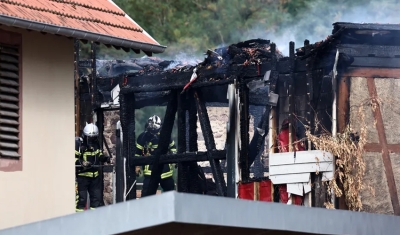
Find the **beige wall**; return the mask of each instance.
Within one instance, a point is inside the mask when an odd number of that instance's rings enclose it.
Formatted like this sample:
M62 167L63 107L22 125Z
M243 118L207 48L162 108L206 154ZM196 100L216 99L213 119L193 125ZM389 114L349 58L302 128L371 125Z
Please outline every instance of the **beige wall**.
M5 30L22 32L23 73L22 80L23 97L22 114L22 148L23 164L22 171L6 172L0 170L0 229L73 213L75 204L74 160L72 156L74 145L73 139L74 135L74 115L73 54L73 40L53 35L45 35L38 33L1 27ZM4 161L0 163L4 169L4 164L10 164Z

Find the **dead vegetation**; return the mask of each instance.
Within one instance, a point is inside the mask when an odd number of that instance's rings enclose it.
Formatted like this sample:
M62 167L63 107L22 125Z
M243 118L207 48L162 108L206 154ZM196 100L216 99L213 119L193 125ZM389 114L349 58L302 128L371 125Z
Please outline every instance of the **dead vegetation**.
M326 182L328 196L331 196L333 192L336 197L344 196L345 202L350 211L360 211L364 208L361 199L361 192L365 189L370 189L371 193L374 194L373 188L370 187L367 182L364 182L364 178L366 166L363 156L364 156L364 147L367 142L367 124L365 121L365 108L375 107L376 100L369 100L355 107L358 110L353 110L358 114L357 124L355 125L349 124L342 133L338 133L335 138L328 130L319 135L313 135L308 129L306 132L306 136L314 145L316 149L326 151L332 153L336 158L336 163L334 177L330 181ZM332 202L326 202L325 205L329 210L334 208ZM356 125L357 130L353 129Z

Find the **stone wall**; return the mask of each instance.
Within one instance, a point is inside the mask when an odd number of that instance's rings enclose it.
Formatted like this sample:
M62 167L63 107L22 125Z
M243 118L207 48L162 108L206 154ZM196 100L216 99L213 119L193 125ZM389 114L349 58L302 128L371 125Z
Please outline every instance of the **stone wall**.
M112 157L111 163L113 164L115 163L116 149L116 124L119 120L119 111L106 111L108 112L104 112L104 141L106 141L110 150ZM111 204L112 204L113 200L113 196L112 173L105 173L104 176L104 201L106 205ZM108 154L105 144L103 147L105 154Z

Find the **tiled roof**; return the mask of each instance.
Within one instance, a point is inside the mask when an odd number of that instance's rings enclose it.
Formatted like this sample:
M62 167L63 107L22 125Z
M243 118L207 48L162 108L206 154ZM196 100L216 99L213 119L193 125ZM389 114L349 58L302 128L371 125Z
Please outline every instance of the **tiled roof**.
M135 22L110 0L0 0L0 23L10 26L10 19L14 20L12 25L15 26L35 30L58 34L70 37L76 37L80 39L89 39L79 35L86 35L74 32L82 32L97 36L100 40L95 40L103 43L143 50L151 51L150 48L155 48L154 52L162 52L164 47L162 46L148 34ZM28 25L26 22L48 26L50 27L37 27L35 28L23 27ZM15 20L26 23L22 25L16 25ZM93 40L92 36L89 40Z

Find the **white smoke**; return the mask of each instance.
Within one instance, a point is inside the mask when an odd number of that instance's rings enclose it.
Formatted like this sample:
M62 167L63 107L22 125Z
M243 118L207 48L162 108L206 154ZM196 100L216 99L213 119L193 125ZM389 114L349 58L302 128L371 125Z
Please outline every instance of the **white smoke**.
M161 59L166 60L171 60L173 61L169 66L164 69L167 70L168 70L180 65L183 66L189 65L194 66L203 61L205 59L195 55L183 52L178 52L171 58L172 57L168 57L160 56Z
M333 28L332 24L336 22L365 23L396 24L400 23L400 5L398 0L393 0L379 1L374 0L366 3L361 6L348 7L348 4L343 4L339 1L329 4L324 0L317 0L308 5L308 10L299 15L288 23L271 30L262 24L253 26L244 34L240 35L240 40L245 40L257 38L267 39L276 44L278 50L282 52L287 57L289 53L289 41L295 41L295 49L304 46L304 40L308 39L312 43L323 40L332 33Z

